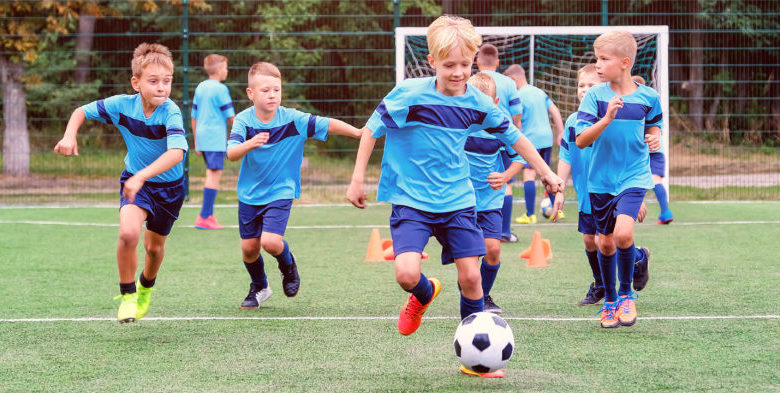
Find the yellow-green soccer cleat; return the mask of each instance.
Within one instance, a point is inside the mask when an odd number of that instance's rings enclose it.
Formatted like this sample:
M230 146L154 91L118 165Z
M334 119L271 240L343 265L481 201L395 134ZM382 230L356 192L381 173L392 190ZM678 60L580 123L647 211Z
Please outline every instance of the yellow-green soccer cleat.
M152 288L147 288L141 285L140 281L136 284L138 289L136 319L137 320L143 318L147 313L149 308L152 292L156 289Z
M521 224L532 224L537 222L537 218L535 214L529 216L525 214L521 216L516 218L516 223Z
M136 319L137 310L138 292L134 293L127 293L116 296L114 299L121 299L121 303L118 310L117 318L120 323L134 322Z

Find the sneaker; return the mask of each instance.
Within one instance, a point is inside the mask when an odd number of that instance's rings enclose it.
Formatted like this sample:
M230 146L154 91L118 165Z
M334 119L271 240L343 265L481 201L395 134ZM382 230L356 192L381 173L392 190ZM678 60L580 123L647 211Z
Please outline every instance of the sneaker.
M505 378L505 371L502 369L497 370L492 372L488 372L482 373L468 369L466 366L462 365L460 367L460 372L467 375L478 376L484 378Z
M500 241L503 243L517 243L519 240L515 233L511 233L509 234L502 234L501 237Z
M641 291L646 285L649 279L649 267L650 253L649 249L644 247L640 247L645 257L635 262L634 270L633 285L635 291Z
M636 322L637 316L637 312L635 302L636 294L632 291L629 295L619 296L618 303L617 315L620 325L625 326L632 326Z
M298 293L300 284L300 279L294 254L291 253L292 263L286 266L279 265L279 269L281 273L282 278L283 290L287 297L294 297Z
M136 319L137 310L137 306L138 292L128 293L118 295L113 299L121 299L121 303L118 310L117 318L120 323L134 322Z
M658 218L657 224L660 225L665 225L669 224L674 220L672 212L669 210L668 210L661 212L661 213Z
M147 313L149 308L152 292L156 289L152 288L147 288L140 284L139 280L136 285L138 289L136 319L137 320L143 318Z
M502 313L503 311L499 306L494 303L491 296L485 296L484 299L484 307L483 311L498 314Z
M601 328L615 328L621 326L617 315L618 305L619 301L609 302L605 301L600 311L601 315Z
M422 318L428 307L439 294L442 286L439 280L435 278L430 278L429 280L433 287L433 294L430 301L426 304L422 305L413 294L410 294L405 304L402 308L398 320L398 330L403 335L409 335L413 333L419 328Z
M532 224L537 222L537 219L535 214L529 216L525 214L521 216L516 218L516 223L523 224Z
M223 226L218 223L215 217L212 215L207 218L205 218L198 216L196 219L195 226L197 229L212 230L218 230L223 229Z
M565 215L563 211L562 210L558 212L557 216L557 220L555 220L551 215L549 219L552 222L559 222L565 219Z
M242 303L239 309L246 310L254 310L258 308L260 304L270 298L272 294L270 287L261 288L257 285L253 284L250 284L250 289L248 294Z
M589 289L584 298L580 301L578 303L579 306L592 305L596 304L604 298L605 292L605 288L599 288L595 287L595 283L590 283Z

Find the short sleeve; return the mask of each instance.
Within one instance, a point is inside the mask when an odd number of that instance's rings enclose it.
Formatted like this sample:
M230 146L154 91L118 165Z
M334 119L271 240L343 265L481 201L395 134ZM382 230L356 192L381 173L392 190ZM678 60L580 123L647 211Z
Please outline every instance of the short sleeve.
M511 86L510 93L508 100L508 108L511 116L522 115L523 110L519 93L515 86Z
M330 118L319 116L298 111L295 111L295 122L297 129L298 127L299 134L304 135L308 138L313 138L321 141L325 141L327 140Z
M506 116L504 112L500 110L497 106L491 104L491 108L486 117L483 123L483 130L493 135L505 145L510 146L514 145L521 136L521 133Z
M575 130L575 134L579 135L587 128L598 122L598 109L595 94L591 88L586 93L578 109Z
M385 135L388 129L394 129L403 128L406 124L406 119L409 109L405 97L405 89L400 86L396 86L382 101L371 115L366 125L372 132L373 138L378 138Z
M197 119L198 111L198 106L199 98L198 89L196 89L193 98L192 102L193 102L191 110L191 118L193 119Z
M108 98L94 101L81 107L85 114L87 119L96 120L108 124L113 124L111 113L116 113L115 106L116 108L116 102L119 98L119 96L113 96Z
M545 108L548 109L554 104L547 94L543 92L544 96L545 104Z
M566 142L566 138L562 137L561 140L560 148L558 153L558 157L560 161L567 162L565 163L571 164L570 153L570 143Z
M187 152L188 146L183 125L183 121L181 111L175 104L171 104L168 115L166 119L166 140L168 149L182 149Z
M240 116L233 121L233 123L228 141L228 147L232 147L237 146L244 142L246 137L246 124Z
M218 97L219 109L225 119L235 116L235 112L233 104L227 86L222 85Z
M661 107L660 100L659 96L655 95L652 98L652 105L645 118L645 129L656 127L663 128L663 115Z

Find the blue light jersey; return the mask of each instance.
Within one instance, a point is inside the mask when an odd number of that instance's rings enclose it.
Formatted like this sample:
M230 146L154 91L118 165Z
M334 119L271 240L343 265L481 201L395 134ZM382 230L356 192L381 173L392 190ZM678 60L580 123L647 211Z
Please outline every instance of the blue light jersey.
M553 146L553 134L549 119L548 108L554 104L544 91L534 86L529 84L517 90L522 108L522 133L529 139L536 149L541 149Z
M476 195L476 211L483 211L499 209L503 207L506 186L496 190L491 188L487 180L490 172L502 172L506 170L501 155L501 150L506 149L513 162L522 162L521 158L512 148L505 145L493 135L485 131L479 131L478 133L468 136L464 148L469 162L470 178Z
M410 207L428 212L443 213L476 206L474 189L469 179L470 171L464 148L468 136L481 130L486 131L508 145L514 144L520 137L520 132L510 124L503 112L494 104L490 98L476 88L467 84L466 92L459 96L447 96L437 91L435 77L403 80L382 101L366 124L375 138L386 136L377 200Z
M588 171L590 166L591 157L593 148L589 146L581 150L576 144L576 134L577 112L570 115L567 119L564 128L564 134L561 140L559 152L559 160L567 163L571 165L571 175L578 203L578 211L591 215L591 207L589 193L587 186Z
M107 124L113 124L118 128L125 142L128 151L124 159L126 170L130 173L135 174L149 165L170 149L181 149L187 151L188 147L184 132L181 112L179 108L171 99L167 99L162 105L158 106L149 118L145 118L140 94L133 95L118 95L92 102L81 107L87 118L97 120ZM181 161L169 170L147 180L147 182L167 182L179 180L183 175L183 165Z
M618 109L616 117L593 143L591 166L588 173L588 192L593 193L605 193L616 195L629 188L635 187L647 189L654 188L649 163L649 149L644 140L645 129L655 126L661 127L663 119L658 92L649 87L639 84L635 93L623 96L623 108ZM605 115L610 99L616 95L607 82L592 87L587 91L578 110L576 131L578 135Z
M197 86L193 99L191 117L197 121L196 130L196 149L200 151L226 151L227 135L227 119L236 115L227 86L218 81L209 79L202 82Z
M523 113L521 102L514 80L504 75L494 71L483 71L493 78L496 85L496 95L499 99L498 106L505 112L511 123L512 116L519 115Z
M327 138L330 119L301 112L297 110L280 106L271 122L263 123L256 117L254 105L237 114L234 120L227 147L236 146L262 132L270 132L268 143L248 152L242 159L237 186L238 198L241 202L252 205L264 205L277 200L299 198L301 192L300 179L304 145L307 138L311 137L324 142Z

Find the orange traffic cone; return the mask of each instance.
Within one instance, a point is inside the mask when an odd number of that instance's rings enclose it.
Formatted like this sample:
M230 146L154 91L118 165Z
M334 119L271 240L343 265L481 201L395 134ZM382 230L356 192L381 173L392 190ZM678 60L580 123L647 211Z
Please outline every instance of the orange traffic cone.
M544 267L548 266L547 259L552 258L550 243L548 239L542 239L540 231L535 231L532 240L531 246L519 254L521 259L528 259L527 267Z
M379 229L373 228L370 237L367 252L364 261L367 262L379 262L384 261L384 255L382 247Z
M393 245L393 241L390 239L382 239L382 243L381 241L383 251L384 259L389 261L395 259L395 257ZM422 259L429 259L429 255L424 251L422 253Z

